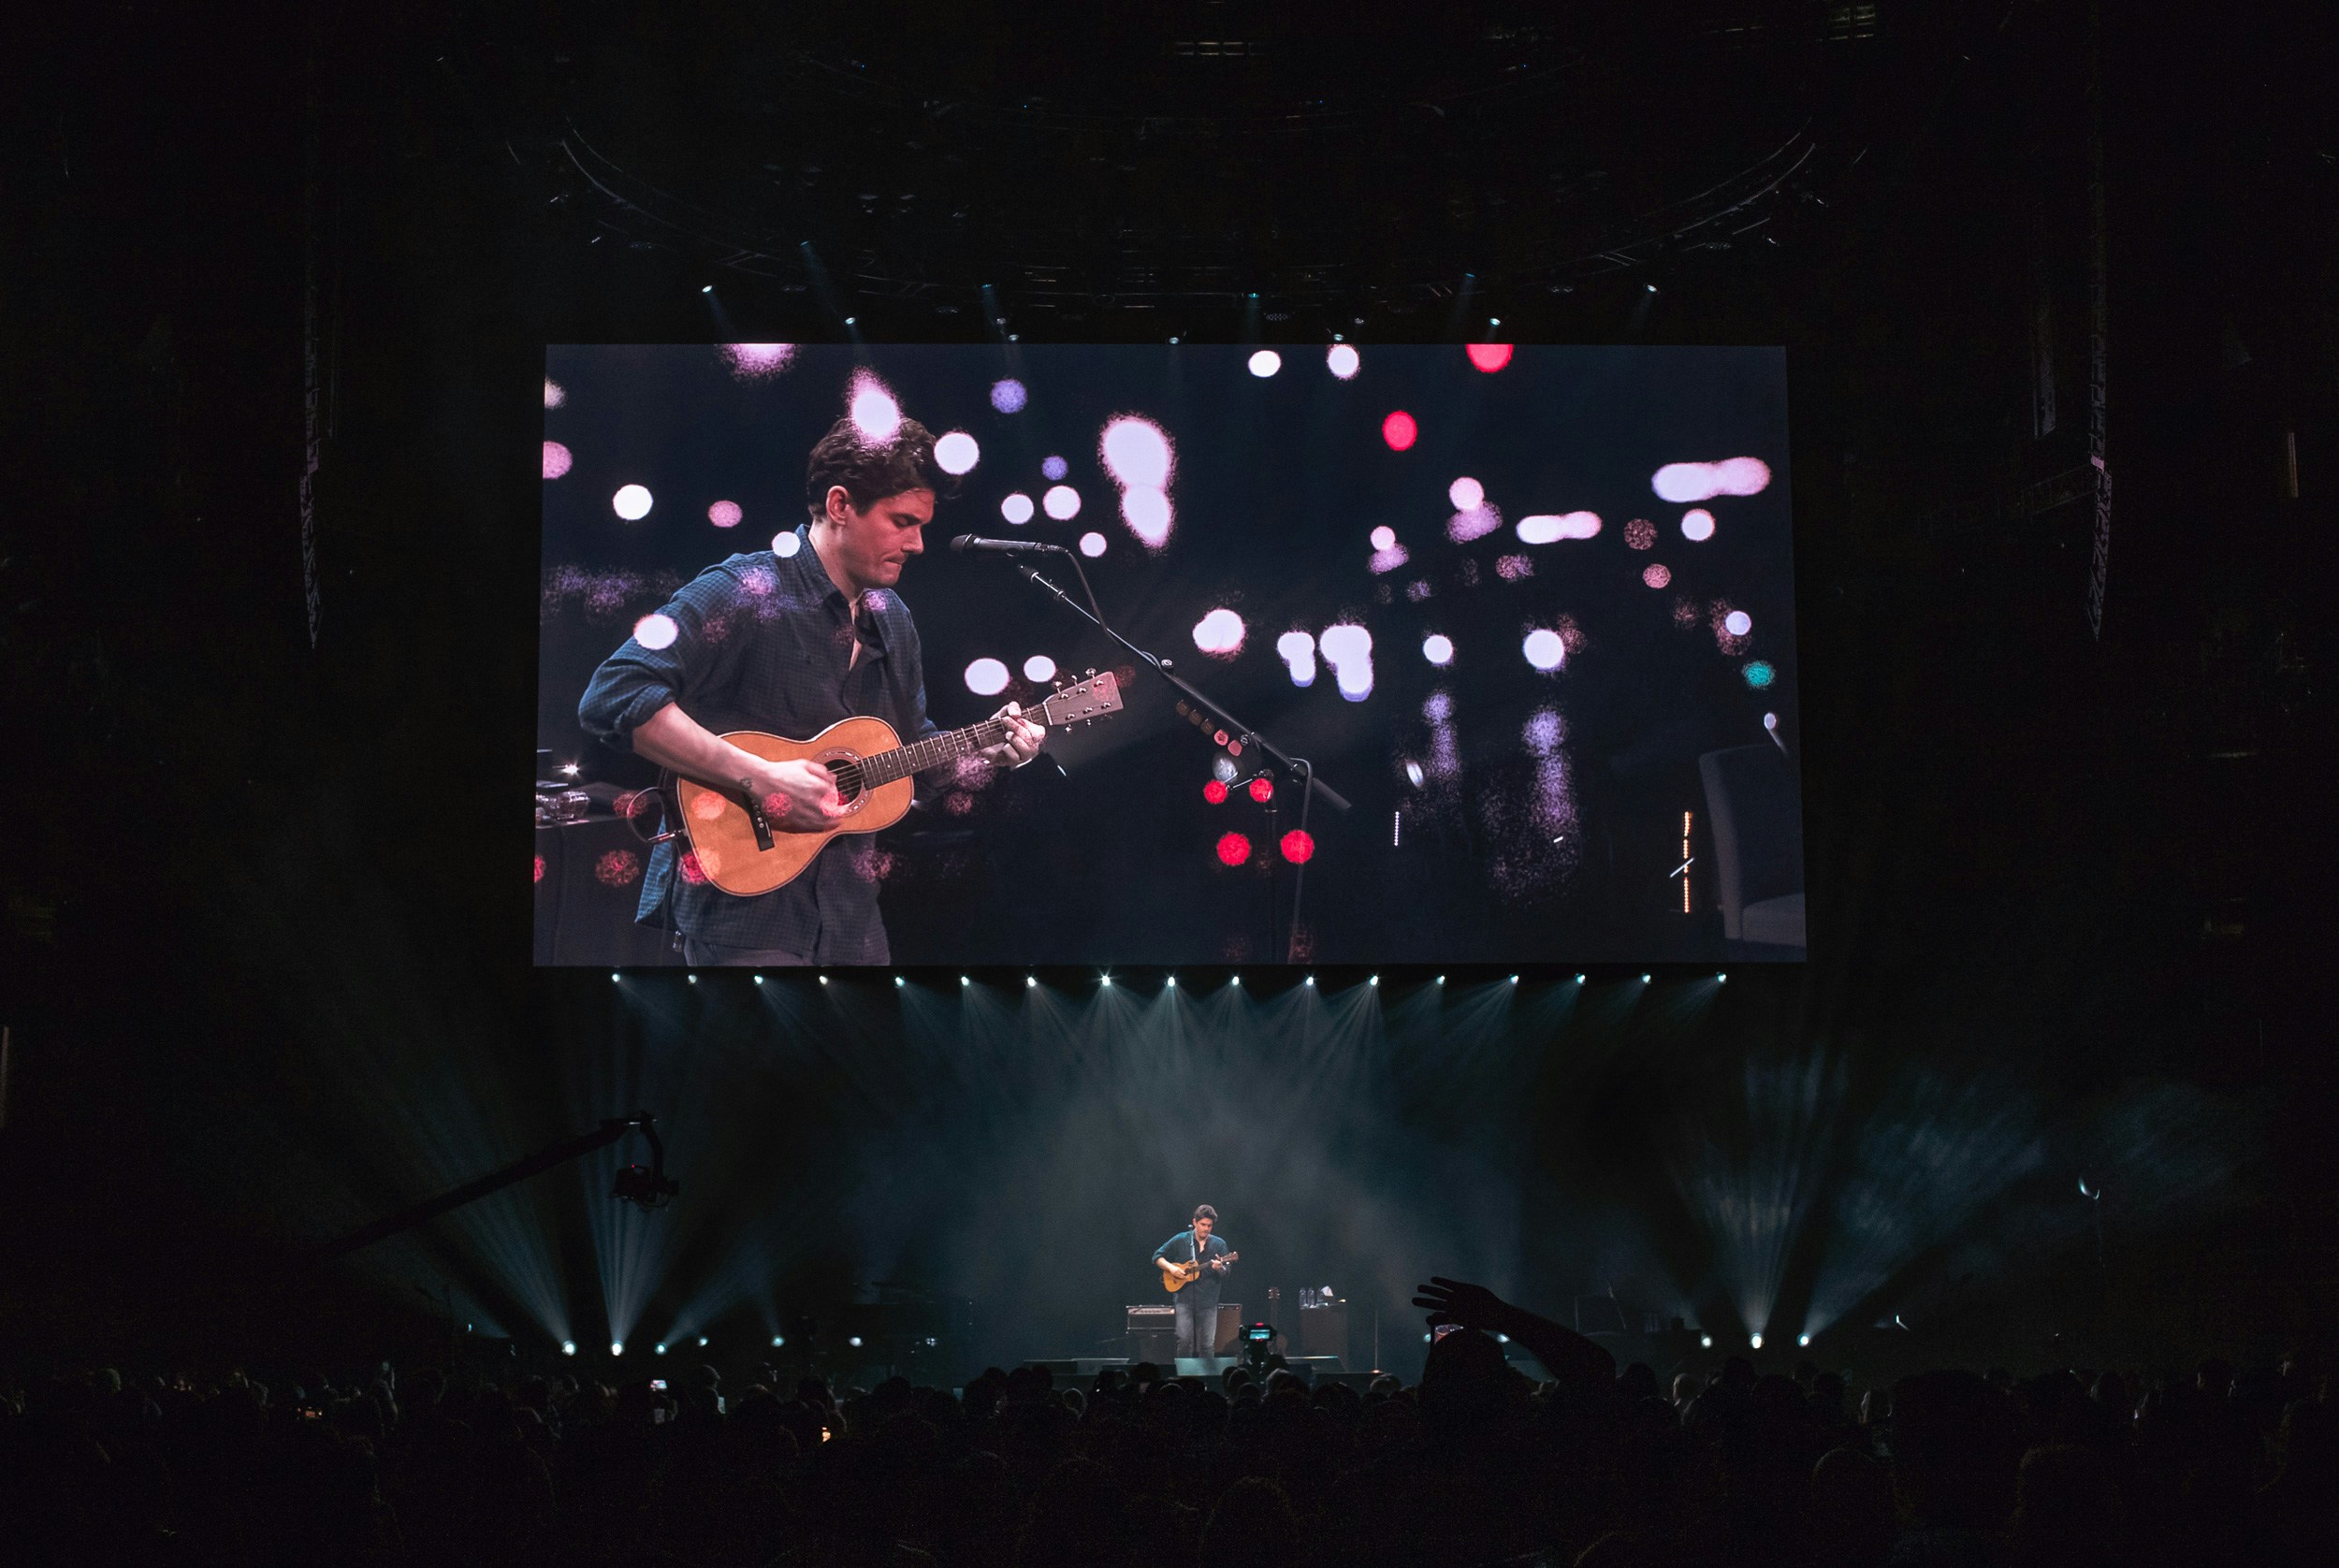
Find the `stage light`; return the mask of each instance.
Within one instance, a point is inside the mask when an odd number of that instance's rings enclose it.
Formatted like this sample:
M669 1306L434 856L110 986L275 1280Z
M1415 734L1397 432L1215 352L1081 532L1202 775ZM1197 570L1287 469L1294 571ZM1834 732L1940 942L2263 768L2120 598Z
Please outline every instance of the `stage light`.
M610 1346L610 1352L613 1357L621 1357L625 1348L622 1342L613 1342Z
M1037 983L1036 977L1027 976L1026 980L1027 988L1036 988Z
M1312 974L1305 978L1304 984L1308 987L1313 988L1315 984L1315 979Z
M1353 379L1360 370L1360 358L1357 348L1336 341L1327 352L1327 366L1331 374L1344 381Z
M1051 454L1041 459L1040 470L1043 477L1052 482L1061 482L1068 476L1068 462L1063 456Z
M1480 482L1470 476L1462 476L1455 479L1448 486L1448 499L1457 511L1469 511L1480 506L1485 500L1484 488Z
M1373 642L1370 632L1360 625L1344 623L1326 628L1316 645L1326 661L1333 666L1337 686L1344 698L1353 702L1364 701L1371 693L1374 683L1371 656Z
M857 317L849 315L844 318L844 324L849 327L852 327L856 325Z
M1101 533L1092 531L1082 535L1078 543L1082 555L1094 559L1100 557L1106 552L1108 542Z
M614 971L610 974L610 978L613 983L619 981L620 978L619 972Z
M1222 754L1213 758L1211 765L1213 779L1222 784L1231 787L1237 777L1239 770L1231 757Z
M1647 984L1650 982L1651 977L1649 973L1645 973L1640 977L1642 984Z
M558 383L546 378L544 385L544 406L547 409L554 409L563 406L566 400L565 389Z
M962 475L971 471L980 460L980 445L971 435L964 431L953 430L944 434L936 441L933 450L936 463L946 474Z
M785 370L792 360L796 345L738 343L720 345L719 354L728 362L735 378L750 381L768 379Z
M612 497L612 508L619 517L628 521L636 521L648 515L654 504L652 494L644 485L629 484L618 488Z
M697 1337L696 1343L699 1347L705 1347L709 1343L707 1336L702 1335Z
M1273 781L1262 774L1252 778L1247 785L1247 791L1255 802L1264 804L1271 800L1274 791Z
M906 980L903 976L897 975L893 979L893 982L898 989L906 985Z
M1529 663L1539 671L1549 672L1559 669L1564 661L1565 653L1564 643L1557 632L1547 629L1538 629L1530 632L1522 644L1523 654Z
M862 1337L856 1335L849 1337L848 1345L853 1348L861 1348L864 1343Z
M698 981L698 977L693 973L687 976L688 982L695 985Z
M1811 1342L1811 1336L1808 1333L1804 1333L1798 1336L1798 1346L1808 1347Z
M1645 284L1646 292L1654 295L1658 290L1657 286L1652 283Z
M1229 976L1229 982L1230 986L1239 988L1242 983L1239 972Z
M1759 1331L1751 1335L1750 1341L1751 1348L1758 1351L1763 1348L1763 1336Z
M1110 974L1101 975L1099 983L1101 988L1111 988L1113 982Z
M1433 634L1424 640L1422 649L1423 656L1431 664L1443 667L1451 663L1455 651L1452 640L1442 634Z
M546 440L543 443L542 477L547 480L557 479L564 475L573 466L573 455L568 447L559 442Z
M1397 538L1393 529L1385 524L1374 528L1370 533L1369 540L1375 551L1387 551L1391 549L1397 544Z
M1442 986L1446 983L1446 978L1441 974L1435 978L1435 984Z
M753 977L753 983L759 986L765 984L765 977L760 974Z
M1305 688L1313 685L1316 673L1316 641L1309 632L1295 630L1285 633L1277 639L1276 651L1286 662L1292 683L1297 687Z
M1467 345L1466 352L1473 366L1482 372L1491 373L1501 370L1510 362L1513 355L1513 345L1503 343L1476 343Z
M1255 377L1264 379L1273 376L1281 370L1281 356L1274 351L1263 349L1252 354L1248 362L1248 369Z
M1711 538L1716 530L1715 520L1711 513L1702 508L1693 508L1685 514L1680 526L1683 536L1693 542L1703 542Z
M1172 974L1166 978L1165 985L1167 989L1175 989L1177 985L1176 977Z
M1379 981L1377 974L1369 977L1368 983L1370 987L1377 988Z
M574 1341L563 1341L560 1347L563 1355L574 1357L577 1351Z
M995 695L1007 687L1010 678L1007 666L999 660L986 657L972 661L966 669L964 678L967 689L975 694L984 696Z
M826 985L830 983L829 977L821 974L819 978L819 983L822 985Z
M1743 637L1751 632L1751 617L1742 610L1733 610L1724 618L1724 629L1731 636Z
M1056 521L1068 521L1077 515L1081 509L1082 501L1078 492L1068 485L1058 484L1053 486L1043 494L1041 504L1048 516Z
M872 372L864 370L856 372L852 382L852 394L849 406L851 422L864 441L880 445L890 443L899 431L903 416L897 401L884 383Z
M771 1347L776 1348L782 1348L785 1344L785 1336L774 1336L771 1341Z
M707 295L713 293L713 285L711 284L703 285L701 291L703 295Z
M1403 770L1410 784L1416 789L1422 787L1425 781L1426 774L1419 762L1408 759L1404 763Z
M633 640L643 647L653 650L661 650L672 646L678 639L679 628L672 618L661 613L652 613L642 617L635 623L632 633Z
M1202 791L1206 802L1213 805L1223 804L1228 797L1229 791L1226 781L1213 777L1204 783Z
M668 1347L663 1342L654 1344L654 1353L659 1356L667 1355Z
M1024 384L1010 377L995 383L990 389L990 402L996 412L1010 414L1022 411L1026 404L1027 393Z
M1193 629L1192 635L1195 645L1199 651L1214 657L1230 658L1240 653L1247 631L1240 616L1229 608L1220 607L1210 610Z
M1519 976L1516 974L1512 974L1508 979L1508 983L1514 985L1518 984L1519 980Z
M969 977L963 975L961 977L961 983L962 987L969 986L971 982Z
M1675 502L1700 501L1722 495L1743 496L1760 493L1770 483L1771 472L1766 462L1749 457L1710 463L1697 462L1668 464L1660 468L1652 477L1652 489L1661 499Z
M709 505L708 516L711 523L718 528L728 529L735 526L742 520L743 512L738 503L726 500L718 500Z
M1415 417L1402 409L1387 414L1382 424L1382 435L1385 442L1392 450L1402 452L1410 449L1417 441L1418 428Z
M1700 1348L1711 1349L1713 1345L1713 1338L1708 1334L1700 1334Z
M1716 982L1719 984L1726 984L1728 977L1725 973L1719 973L1716 977Z

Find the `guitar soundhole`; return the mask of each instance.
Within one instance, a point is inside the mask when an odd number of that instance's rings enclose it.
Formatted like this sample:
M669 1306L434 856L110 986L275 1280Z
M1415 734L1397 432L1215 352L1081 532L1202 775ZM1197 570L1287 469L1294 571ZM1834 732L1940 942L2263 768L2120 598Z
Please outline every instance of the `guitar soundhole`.
M858 806L864 792L860 759L852 753L838 751L825 754L819 759L834 777L840 800L850 806Z

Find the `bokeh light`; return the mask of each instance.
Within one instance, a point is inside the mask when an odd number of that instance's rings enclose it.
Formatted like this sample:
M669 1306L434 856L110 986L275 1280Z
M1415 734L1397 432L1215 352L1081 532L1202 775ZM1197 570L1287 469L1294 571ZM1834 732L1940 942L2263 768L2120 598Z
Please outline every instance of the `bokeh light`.
M1540 757L1547 756L1557 749L1563 737L1563 726L1560 716L1554 709L1543 708L1531 715L1522 727L1521 742L1531 754Z
M795 346L792 344L740 343L721 345L719 352L736 377L745 380L762 380L776 375L786 370L792 361Z
M1241 866L1251 858L1251 844L1246 836L1239 833L1228 832L1216 841L1215 851L1218 859L1228 866Z
M1229 791L1228 784L1219 778L1213 777L1205 781L1201 791L1207 803L1213 804L1223 804L1228 797Z
M1450 664L1455 655L1455 648L1451 639L1443 634L1431 634L1423 641L1422 647L1423 656L1431 665L1444 666Z
M1091 531L1081 536L1078 544L1082 554L1091 559L1101 557L1107 551L1108 542L1102 533Z
M1023 411L1027 400L1027 390L1022 382L1009 377L994 383L989 394L992 406L999 413L1011 414Z
M679 627L671 617L661 613L652 613L638 619L632 630L632 639L645 648L661 650L673 646L679 634Z
M1387 414L1382 424L1382 435L1385 442L1392 450L1402 452L1410 449L1417 441L1418 428L1414 416L1402 409Z
M1650 564L1643 570L1641 576L1645 585L1653 589L1662 589L1668 587L1673 577L1668 567L1660 562Z
M871 371L861 370L852 378L849 413L856 430L865 442L880 445L891 443L898 433L902 421L902 414L897 400L888 386Z
M1344 381L1353 379L1360 370L1360 355L1354 346L1343 343L1330 345L1327 353L1327 367L1331 374Z
M728 529L737 526L743 519L743 511L738 503L726 500L719 500L710 504L707 515L710 521L716 528Z
M1601 531L1602 521L1596 514L1585 510L1562 515L1535 515L1521 519L1514 531L1523 544L1543 544L1563 540L1583 540L1594 537Z
M1485 499L1484 488L1480 482L1470 476L1462 476L1455 479L1448 486L1448 500L1457 511L1466 512L1480 506Z
M1166 489L1170 482L1174 461L1173 449L1167 432L1152 420L1136 415L1119 415L1106 423L1099 437L1099 457L1103 467L1122 486Z
M1393 529L1386 525L1382 525L1371 530L1370 542L1375 550L1388 550L1396 544L1396 535Z
M1210 610L1193 629L1193 639L1198 649L1213 657L1230 658L1239 653L1246 634L1244 623L1237 613L1228 608L1220 607Z
M788 530L775 535L772 546L776 555L782 559L793 558L803 546L803 537L793 530Z
M1741 610L1732 610L1725 615L1723 623L1725 632L1733 637L1743 637L1751 633L1752 622L1749 614Z
M1385 547L1376 549L1369 559L1369 568L1374 574L1382 574L1406 565L1410 559L1409 552L1402 545L1394 543L1392 535L1392 542Z
M557 479L564 475L573 466L573 455L570 449L559 442L547 440L543 443L542 478L548 480Z
M1012 525L1020 526L1028 524L1035 514L1035 504L1028 495L1019 491L1008 494L1000 502L1000 512L1004 520Z
M621 518L629 521L639 520L652 511L653 500L650 490L638 484L629 484L617 490L612 498L613 510Z
M1175 516L1166 492L1158 487L1136 486L1123 491L1121 508L1123 519L1131 531L1149 548L1157 550L1166 545Z
M1059 484L1051 486L1043 495L1041 501L1042 508L1048 516L1058 521L1068 521L1076 516L1081 509L1081 498L1078 492L1068 486Z
M544 407L547 409L556 409L564 405L566 400L566 390L556 381L546 378L544 384Z
M1497 508L1489 504L1481 504L1456 513L1449 518L1446 530L1450 540L1458 544L1467 543L1497 530L1502 525L1502 515Z
M1373 689L1371 633L1361 625L1344 623L1326 628L1316 645L1325 661L1332 665L1337 687L1344 698L1353 702L1364 701Z
M1533 576L1533 564L1531 557L1515 554L1505 554L1497 559L1495 567L1498 577L1505 581L1515 581Z
M1744 496L1759 493L1768 486L1772 473L1767 464L1754 457L1737 457L1712 463L1698 462L1668 464L1658 469L1652 478L1652 489L1663 500L1675 502L1699 501L1724 495Z
M1010 673L1006 664L997 659L986 657L975 660L966 667L964 677L967 689L975 694L984 696L996 695L1009 684Z
M1467 345L1466 352L1472 365L1482 372L1490 373L1498 371L1507 366L1513 356L1513 345L1505 343L1475 343Z
M1040 467L1043 477L1053 482L1062 482L1068 474L1068 460L1060 455L1050 455L1042 459Z
M1712 514L1701 507L1686 512L1681 522L1681 531L1686 538L1693 542L1703 542L1711 538L1716 530L1716 522Z
M1633 518L1624 527L1624 539L1628 547L1636 550L1647 550L1652 548L1656 541L1656 530L1654 524L1646 518Z
M1746 664L1741 672L1748 686L1759 690L1772 685L1776 675L1774 668L1766 661L1756 660Z
M1301 830L1293 829L1283 835L1280 846L1284 860L1295 864L1305 864L1314 856L1315 846L1312 835Z
M594 875L603 885L615 888L630 885L640 878L641 865L638 854L632 850L618 849L604 852L596 862Z
M1522 649L1527 661L1536 670L1547 672L1558 670L1564 661L1565 650L1563 640L1556 631L1538 629L1530 632L1524 640Z
M1286 661L1293 685L1301 688L1311 687L1317 674L1315 639L1307 632L1295 630L1285 633L1276 642L1276 652Z
M936 464L946 473L960 475L970 472L980 460L980 447L974 437L963 430L952 430L936 440L934 450Z
M1057 665L1051 657L1042 654L1032 656L1025 661L1023 668L1025 678L1036 684L1044 684L1053 680L1057 673Z
M1255 803L1264 804L1271 800L1274 793L1274 786L1271 779L1262 775L1251 778L1246 791Z
M1248 360L1248 369L1255 377L1264 379L1273 376L1280 370L1282 363L1280 355L1273 350L1262 349L1253 354Z

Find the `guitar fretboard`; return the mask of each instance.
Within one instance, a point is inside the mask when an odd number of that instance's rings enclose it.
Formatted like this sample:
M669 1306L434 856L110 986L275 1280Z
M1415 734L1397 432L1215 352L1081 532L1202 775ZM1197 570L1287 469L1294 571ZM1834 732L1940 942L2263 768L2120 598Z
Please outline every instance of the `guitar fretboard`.
M1005 721L994 719L963 729L936 734L913 744L859 759L858 766L863 789L867 790L947 763L1001 742L1010 733Z

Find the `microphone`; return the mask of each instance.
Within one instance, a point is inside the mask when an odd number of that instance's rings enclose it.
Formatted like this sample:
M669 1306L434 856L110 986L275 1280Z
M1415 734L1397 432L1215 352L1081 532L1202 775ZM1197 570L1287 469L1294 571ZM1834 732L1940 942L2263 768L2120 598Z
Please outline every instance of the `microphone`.
M990 552L1009 554L1038 553L1067 554L1062 546L1039 541L992 539L968 534L952 537L948 547L955 553Z

